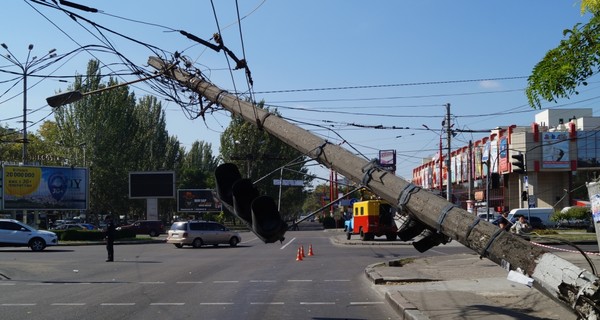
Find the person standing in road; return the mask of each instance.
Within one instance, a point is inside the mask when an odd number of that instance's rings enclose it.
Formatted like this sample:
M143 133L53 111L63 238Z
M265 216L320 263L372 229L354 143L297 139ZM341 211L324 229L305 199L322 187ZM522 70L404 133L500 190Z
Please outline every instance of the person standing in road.
M115 229L114 223L111 215L107 215L105 219L106 225L105 239L106 243L106 247L108 255L106 262L112 262L114 259L114 249Z

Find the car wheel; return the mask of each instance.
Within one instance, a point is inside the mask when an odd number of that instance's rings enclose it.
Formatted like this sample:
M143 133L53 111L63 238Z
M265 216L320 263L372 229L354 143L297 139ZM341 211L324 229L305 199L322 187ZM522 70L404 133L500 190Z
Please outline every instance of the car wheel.
M203 244L203 243L202 239L198 238L197 238L192 242L192 246L195 248L200 248Z
M149 236L152 237L158 237L159 235L158 231L154 230L152 230L149 232Z
M239 241L236 237L232 237L229 242L230 246L232 247L236 247L239 242Z
M179 244L173 244L176 246L174 247L181 248L183 247L183 244L181 244L177 243Z
M32 251L42 251L46 246L46 244L44 240L39 238L35 238L31 240L30 239L29 246Z

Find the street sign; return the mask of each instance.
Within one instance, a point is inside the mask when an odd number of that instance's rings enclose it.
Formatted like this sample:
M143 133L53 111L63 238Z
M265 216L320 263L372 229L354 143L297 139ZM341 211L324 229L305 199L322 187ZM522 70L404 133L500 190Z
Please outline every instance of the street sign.
M304 186L304 181L302 180L290 180L282 179L284 180L277 179L273 179L273 185L278 186L280 185L285 186Z

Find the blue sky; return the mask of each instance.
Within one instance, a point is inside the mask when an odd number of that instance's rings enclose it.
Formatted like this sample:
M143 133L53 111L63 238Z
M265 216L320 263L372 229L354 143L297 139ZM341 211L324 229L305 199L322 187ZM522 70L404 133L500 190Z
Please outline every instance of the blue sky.
M254 81L255 99L276 107L284 117L301 122L303 127L333 142L355 147L368 158L376 157L379 150L396 149L398 156L398 175L410 179L412 169L436 152L446 110L444 104L450 103L454 129L487 130L501 126L532 124L536 111L529 108L525 96L526 78L548 50L557 46L564 30L590 18L580 15L579 1L514 1L399 1L312 0L296 1L254 0L239 1L238 8L242 18L241 31L236 21L236 2L229 0L214 1L214 12L211 2L203 0L159 1L103 1L77 0L73 2L98 8L103 13L90 13L64 7L102 26L169 52L182 52L216 85L229 91L247 92L248 88L242 71L229 71L225 57L191 41L173 30L184 30L208 41L220 27L225 44L238 56L246 58ZM58 53L65 53L84 45L99 44L104 41L92 27L80 19L76 22L60 11L24 0L3 1L0 42L6 44L15 57L24 63L29 43L34 44L32 55L43 56L49 49L56 48ZM220 134L228 125L229 113L220 111L208 115L205 122L200 119L191 120L177 104L163 100L167 113L167 129L188 148L196 140L210 142L217 155ZM30 131L35 131L40 120L54 118L44 99L59 90L66 91L72 78L64 78L65 82L47 78L41 81L29 78L28 101ZM23 111L22 84L11 81L12 76L0 72L0 124L21 129ZM84 73L89 59L101 59L104 74L126 70L114 54L83 52L64 62L57 63L37 73L70 76ZM152 52L147 48L109 32L103 32L114 47L135 65L144 67ZM545 103L544 108L593 108L596 115L598 83L592 79L589 86L581 90L581 94L559 103ZM481 138L482 134L463 134L456 136L451 145L458 147ZM142 83L131 87L138 97L148 94L161 95ZM0 57L0 70L20 71ZM118 76L121 82L135 80L136 76ZM315 173L326 177L327 170L315 169ZM154 25L129 21L122 18L146 22ZM367 129L374 126L381 126L388 129Z

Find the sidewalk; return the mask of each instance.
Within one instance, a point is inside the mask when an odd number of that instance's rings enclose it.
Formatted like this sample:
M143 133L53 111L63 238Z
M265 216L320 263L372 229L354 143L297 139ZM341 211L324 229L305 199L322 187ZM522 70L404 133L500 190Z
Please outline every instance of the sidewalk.
M425 320L468 319L480 319L571 320L576 320L577 316L569 309L547 297L535 289L506 279L509 272L487 259L480 259L477 253L460 254L420 258L416 250L413 258L409 258L380 263L369 266L365 269L366 276L373 282L376 289L384 295L393 308L397 310L402 319ZM590 270L588 263L581 254L572 252L556 252L555 254L580 267ZM336 243L348 245L359 245L356 240L347 241L344 236L334 236ZM588 255L596 266L600 268L600 255ZM454 241L446 245L463 246L459 243ZM384 241L378 244L386 245ZM403 244L410 245L410 241Z

